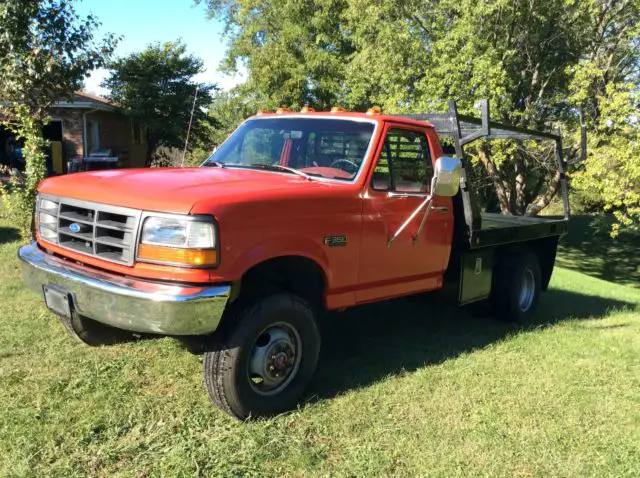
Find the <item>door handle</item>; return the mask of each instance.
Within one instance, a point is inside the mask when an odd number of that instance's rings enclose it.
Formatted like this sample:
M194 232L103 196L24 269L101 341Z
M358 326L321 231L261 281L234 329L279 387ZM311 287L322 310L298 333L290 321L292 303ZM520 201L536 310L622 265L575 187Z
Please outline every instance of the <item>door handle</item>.
M449 208L446 206L433 206L432 209L442 213L445 213L449 211Z

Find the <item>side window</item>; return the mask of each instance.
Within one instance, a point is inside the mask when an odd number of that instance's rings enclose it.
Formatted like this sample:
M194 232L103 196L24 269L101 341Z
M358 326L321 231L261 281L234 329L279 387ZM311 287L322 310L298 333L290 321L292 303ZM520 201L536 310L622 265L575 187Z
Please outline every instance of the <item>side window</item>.
M433 169L430 152L425 134L411 131L396 129L389 129L373 175L373 188L377 190L413 193L428 193L433 173Z

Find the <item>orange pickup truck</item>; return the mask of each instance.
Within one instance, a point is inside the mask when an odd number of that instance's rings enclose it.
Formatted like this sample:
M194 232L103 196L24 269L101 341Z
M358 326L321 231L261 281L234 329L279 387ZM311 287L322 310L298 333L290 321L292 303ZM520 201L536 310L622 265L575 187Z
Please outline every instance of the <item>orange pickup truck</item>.
M559 136L490 122L488 104L483 102L482 119L458 115L453 101L447 114L387 116L374 109L357 114L336 108L329 112L279 110L250 117L198 168L119 170L79 173L48 179L40 184L34 220L34 242L19 249L24 281L37 292L72 334L92 346L139 334L205 337L204 372L206 388L214 404L239 419L278 413L296 406L311 378L319 358L321 340L318 325L322 312L428 291L449 290L460 305L490 299L501 317L522 321L533 312L541 292L547 288L553 269L558 239L566 232L569 212ZM555 141L566 215L559 218L523 218L481 213L474 202L466 176L464 145L477 139L513 138ZM445 138L456 157L444 155L439 137Z

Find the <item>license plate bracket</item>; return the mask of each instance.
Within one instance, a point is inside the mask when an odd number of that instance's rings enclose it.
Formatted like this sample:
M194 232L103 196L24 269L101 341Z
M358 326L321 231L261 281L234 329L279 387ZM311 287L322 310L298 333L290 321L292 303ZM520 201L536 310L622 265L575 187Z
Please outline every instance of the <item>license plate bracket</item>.
M44 297L46 306L54 313L71 319L72 303L71 295L59 287L50 285L44 285L43 288Z

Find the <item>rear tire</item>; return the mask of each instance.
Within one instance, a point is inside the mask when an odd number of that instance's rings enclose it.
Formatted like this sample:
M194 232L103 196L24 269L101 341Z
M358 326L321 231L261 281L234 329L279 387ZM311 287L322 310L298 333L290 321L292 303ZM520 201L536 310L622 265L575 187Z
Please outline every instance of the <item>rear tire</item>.
M137 340L140 336L131 332L114 328L85 317L79 315L75 312L72 312L72 318L62 316L58 316L61 322L69 334L89 346L113 345L117 343L126 342Z
M528 251L513 251L504 257L494 279L492 287L492 300L495 312L501 320L523 324L529 321L534 314L537 307L541 290L541 274L539 262L536 255Z
M215 340L204 356L204 375L206 389L213 404L227 413L241 420L278 414L295 408L312 377L317 365L320 348L320 334L311 307L304 301L295 295L283 293L274 296L260 299L253 305L236 308L237 312L233 316L225 318L226 326L214 335Z

